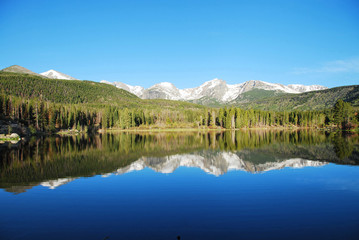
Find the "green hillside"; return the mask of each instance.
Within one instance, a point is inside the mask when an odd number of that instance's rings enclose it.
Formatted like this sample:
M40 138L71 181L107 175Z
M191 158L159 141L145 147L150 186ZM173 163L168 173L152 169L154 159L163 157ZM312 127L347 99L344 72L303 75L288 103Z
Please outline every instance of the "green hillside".
M217 99L205 96L199 99L189 100L187 101L189 102L202 105L209 107L218 108L218 107L222 107L224 105L217 100Z
M359 85L355 85L353 86L347 86L339 87L323 90L310 92L299 94L284 94L279 96L271 97L264 97L260 99L244 102L240 99L233 103L233 105L246 109L256 109L278 111L308 110L321 110L325 109L332 108L339 98L352 104L355 107L359 107Z
M233 101L233 103L247 103L260 100L263 99L272 97L285 95L285 93L277 91L268 90L260 89L253 89L253 90L246 92L243 93L238 96L236 100Z

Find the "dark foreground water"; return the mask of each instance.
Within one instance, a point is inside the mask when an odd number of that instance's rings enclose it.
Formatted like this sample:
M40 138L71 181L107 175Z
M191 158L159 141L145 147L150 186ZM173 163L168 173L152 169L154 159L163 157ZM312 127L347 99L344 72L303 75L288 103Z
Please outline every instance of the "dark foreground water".
M198 133L123 134L33 139L27 143L9 144L0 144L0 239L169 239L199 239L359 239L359 137L355 135L329 134L308 131L278 132L228 132L221 133Z

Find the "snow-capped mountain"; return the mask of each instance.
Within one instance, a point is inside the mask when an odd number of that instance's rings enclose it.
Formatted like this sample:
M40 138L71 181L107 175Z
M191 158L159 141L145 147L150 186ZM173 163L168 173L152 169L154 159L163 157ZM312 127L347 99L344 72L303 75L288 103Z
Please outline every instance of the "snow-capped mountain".
M164 82L154 85L147 89L139 86L133 86L119 82L112 83L104 80L100 82L113 85L117 87L128 91L143 99L158 99L181 100L187 101L205 98L211 98L223 103L232 101L234 100L243 93L256 89L268 90L273 91L287 93L295 93L297 94L305 92L327 89L327 87L316 85L307 86L298 84L284 85L265 82L264 81L254 80L247 81L243 83L235 84L231 85L220 79L214 79L204 83L198 87L185 89L179 89L169 82Z
M315 167L322 166L326 164L322 162L307 160L299 158L295 158L270 162L255 164L253 162L244 160L237 154L230 152L220 152L213 155L209 155L204 152L199 152L201 153L174 155L160 158L154 157L143 157L123 168L118 169L114 174L122 174L134 171L139 171L147 167L161 173L171 173L180 167L194 167L202 169L203 171L216 176L222 175L232 170L239 170L254 173L282 169L288 167L292 168ZM109 176L109 173L104 176Z
M51 69L52 70L50 70L39 74L42 75L48 78L54 79L58 79L73 80L79 80L63 73Z
M161 82L163 83L156 84L149 88L144 90L141 96L141 98L148 99L164 99L176 100L180 100L184 99L179 89L175 87L172 83L166 82Z

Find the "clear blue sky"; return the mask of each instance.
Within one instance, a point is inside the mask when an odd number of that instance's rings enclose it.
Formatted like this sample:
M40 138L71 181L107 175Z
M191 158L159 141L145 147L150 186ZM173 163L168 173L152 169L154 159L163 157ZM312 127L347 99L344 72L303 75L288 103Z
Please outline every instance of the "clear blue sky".
M194 87L214 78L221 78L232 84L254 79L283 84L319 84L331 87L343 85L359 84L359 1L355 0L308 0L259 1L195 0L142 0L108 1L104 0L88 1L62 0L58 1L0 0L0 69L15 64L20 65L36 72L41 72L54 69L80 79L117 81L148 87L156 83L166 81L174 83L179 88Z

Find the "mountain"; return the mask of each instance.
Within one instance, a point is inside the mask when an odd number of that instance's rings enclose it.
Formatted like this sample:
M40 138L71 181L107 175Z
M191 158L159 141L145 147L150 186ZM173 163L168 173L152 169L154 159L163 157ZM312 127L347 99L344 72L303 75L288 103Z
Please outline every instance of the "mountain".
M160 99L179 100L183 100L182 97L180 90L175 87L172 83L167 82L163 82L158 84L157 84L149 88L144 90L141 96L141 98L146 99Z
M21 66L17 65L12 65L12 66L5 68L0 71L5 72L7 72L23 74L28 74L37 76L45 78L47 78L47 77L34 72Z
M246 109L255 109L268 110L281 111L304 110L320 110L325 109L332 108L337 101L337 100L342 99L343 101L351 103L355 107L359 107L359 85L352 86L346 86L327 89L319 91L315 91L307 92L299 94L283 94L276 96L273 95L255 99L250 99L250 97L244 98L239 97L229 104L240 107ZM250 96L259 93L255 93L255 89L251 91L246 93Z
M65 74L51 69L51 70L41 73L39 74L48 78L54 79L58 79L73 80L79 80L77 79Z
M242 83L231 85L220 79L214 79L204 83L198 87L185 89L179 89L169 82L164 82L154 85L147 89L139 86L133 86L119 82L112 83L104 80L101 82L113 85L119 88L129 91L134 94L143 99L163 99L176 100L189 101L206 105L214 105L224 103L228 103L235 100L244 93L248 92L255 89L259 89L268 91L272 91L277 94L284 93L291 93L296 94L311 91L327 89L326 87L318 85L307 86L298 84L286 85L270 83L257 80L252 80Z

